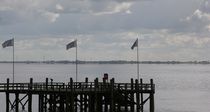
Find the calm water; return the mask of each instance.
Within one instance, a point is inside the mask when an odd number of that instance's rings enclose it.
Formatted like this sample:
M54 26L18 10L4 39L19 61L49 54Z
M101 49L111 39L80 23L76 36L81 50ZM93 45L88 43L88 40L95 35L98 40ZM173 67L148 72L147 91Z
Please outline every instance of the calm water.
M210 65L193 65L183 64L179 65L155 64L144 64L140 66L140 70L141 76L145 82L149 82L149 78L153 78L156 85L155 104L156 112L210 112ZM68 82L70 77L75 77L75 66L70 64L71 65L63 64L15 64L15 82L29 82L29 78L34 78L34 82L46 81L45 80L46 77L53 78L57 82L61 81ZM116 80L116 82L130 82L130 78L136 78L136 65L128 64L119 64L114 65L106 64L90 64L86 65L79 65L79 75L78 77L79 81L84 81L85 77L89 77L91 81L98 76L100 79L103 77L103 73L108 73L110 78L114 77ZM0 64L0 82L6 82L6 78L12 78L12 64ZM5 95L0 93L0 112L5 112ZM37 106L34 102L33 112L37 112ZM34 97L36 103L36 97ZM144 110L146 112L149 110Z

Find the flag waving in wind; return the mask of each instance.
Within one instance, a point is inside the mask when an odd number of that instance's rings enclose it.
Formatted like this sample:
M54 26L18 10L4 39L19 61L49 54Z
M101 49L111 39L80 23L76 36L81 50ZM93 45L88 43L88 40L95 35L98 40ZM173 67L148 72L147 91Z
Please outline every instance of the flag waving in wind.
M78 70L78 66L77 53L77 39L73 41L66 45L66 50L70 49L74 47L76 47L76 58L75 62L76 66L76 83L77 81Z
M4 48L8 47L13 46L13 84L14 82L14 38L9 40L8 40L3 43L2 46Z
M66 45L66 50L71 49L69 48L77 47L77 40L75 40Z
M133 50L135 46L136 48L138 45L138 37L132 46L131 49Z
M11 46L14 46L14 39L11 39L6 41L2 44L3 49L4 48Z
M136 54L137 52L137 62L136 60L137 64L137 79L139 79L139 58L138 45L138 37L135 42L133 44L131 48L132 50L136 47L137 47L136 52L137 50Z

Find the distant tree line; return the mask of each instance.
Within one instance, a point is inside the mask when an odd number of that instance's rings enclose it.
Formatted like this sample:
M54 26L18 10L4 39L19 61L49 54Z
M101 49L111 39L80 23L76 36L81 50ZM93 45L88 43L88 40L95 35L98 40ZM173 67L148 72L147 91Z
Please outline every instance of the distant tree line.
M143 64L210 64L210 61L141 61L138 63ZM78 64L137 64L137 61L133 61L119 60L103 61L84 61L78 60ZM28 64L33 63L37 63L52 64L75 64L75 61L62 60L58 61L51 60L47 61L15 61L15 63L24 63ZM12 61L0 61L0 63L12 63Z

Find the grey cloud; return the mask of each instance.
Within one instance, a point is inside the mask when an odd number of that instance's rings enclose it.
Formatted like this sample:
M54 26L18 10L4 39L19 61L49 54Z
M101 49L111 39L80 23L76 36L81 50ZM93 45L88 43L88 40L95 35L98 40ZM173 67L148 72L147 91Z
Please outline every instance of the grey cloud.
M129 8L131 7L131 2L137 1L139 0L102 0L98 1L94 0L67 0L69 1L63 0L58 1L54 0L44 0L46 1L38 0L34 1L16 0L2 0L0 6L0 11L4 12L9 11L10 11L26 19L34 19L38 17L43 17L47 19L51 22L55 22L56 20L60 15L60 14L67 13L79 13L98 14L112 14L122 12L129 12Z
M203 12L205 13L209 13L210 11L210 1L208 0L204 0L199 9Z
M188 16L185 18L186 19L181 22L186 25L185 28L189 30L188 31L192 32L201 33L210 33L210 26L209 28L210 24L210 0L205 0L201 2L201 4L198 9L197 9L192 13L193 14Z
M140 2L145 0L98 0L100 1L92 0L81 0L77 1L73 0L68 1L66 0L62 0L58 1L54 0L48 0L44 2L40 0L35 0L37 1L32 2L30 7L23 8L20 12L19 12L13 12L17 14L25 17L22 17L28 19L25 24L21 24L22 30L18 29L18 25L13 26L15 33L28 34L43 34L41 33L50 34L55 34L78 33L83 33L106 32L131 31L138 31L144 29L149 29L153 30L160 29L169 29L175 33L180 32L184 32L189 29L194 27L189 26L193 23L184 22L180 22L180 18L185 18L187 14L191 14L189 13L194 9L190 7L195 7L198 2L185 0L167 1L169 0L154 0L151 2ZM48 20L55 23L49 24L45 21ZM27 11L21 12L24 8ZM43 2L43 5L38 5ZM18 8L21 4L18 3ZM3 28L4 32L7 31ZM43 20L44 17L47 20ZM24 3L25 5L29 3ZM180 3L182 4L180 7ZM17 11L21 9L17 9ZM132 14L125 14L130 13Z
M21 17L12 11L0 11L0 24L3 25L14 24L21 21Z
M69 56L65 49L65 45L72 40L76 38L78 39L79 53L80 53L79 58L82 60L89 60L93 59L98 60L107 60L122 59L133 60L132 53L134 53L130 48L133 43L138 36L139 38L139 47L141 54L141 60L171 60L169 59L185 60L191 59L188 55L192 56L194 55L199 56L196 58L204 58L202 56L204 52L200 54L198 53L200 49L208 49L210 46L210 39L207 37L200 38L193 34L170 34L170 32L162 30L159 30L151 32L140 34L137 32L127 32L105 33L86 34L70 35L58 35L38 36L35 38L20 38L16 40L16 50L17 55L22 56L22 53L30 53L35 55L31 57L24 56L20 59L26 59L31 60L39 58L44 55L48 57L53 56L52 59L59 60L65 59L69 59ZM74 48L72 50L68 52L74 52ZM5 51L0 51L3 55ZM70 55L73 59L74 55Z

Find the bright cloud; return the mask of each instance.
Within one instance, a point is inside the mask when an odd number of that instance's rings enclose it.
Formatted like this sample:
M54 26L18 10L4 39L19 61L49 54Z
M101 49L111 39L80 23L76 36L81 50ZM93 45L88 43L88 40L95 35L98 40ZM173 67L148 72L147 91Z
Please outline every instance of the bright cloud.
M193 31L210 31L209 27L210 23L210 3L209 5L210 0L203 0L205 1L201 2L201 4L199 8L195 10L193 14L190 16L186 17L186 21L189 23L189 27L191 27Z
M0 8L0 12L8 12L8 11L16 13L18 15L17 17L30 19L43 17L49 20L49 22L55 22L58 17L59 19L59 15L65 13L86 13L98 15L110 14L121 13L119 12L127 13L131 13L130 8L132 5L133 0L129 1L125 0L120 1L116 0L108 0L104 1L98 0L100 1L90 0L84 0L86 1L80 0L69 0L67 1L63 0L57 1L59 0L44 0L46 1L40 0L1 0Z

